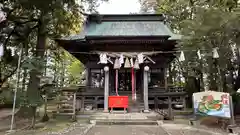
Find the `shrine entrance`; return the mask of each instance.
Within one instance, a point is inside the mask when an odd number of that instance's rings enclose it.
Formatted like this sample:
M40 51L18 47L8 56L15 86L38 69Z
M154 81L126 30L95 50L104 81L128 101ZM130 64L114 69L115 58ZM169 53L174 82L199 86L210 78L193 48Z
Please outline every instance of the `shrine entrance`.
M122 91L131 91L132 89L132 85L131 70L129 69L121 69L119 72L118 81L119 79L118 83L119 89L117 90Z
M138 86L140 79L140 72L138 70L134 70L134 78L132 78L132 74L131 69L120 69L119 72L118 77L117 75L118 79L117 77L118 81L118 90L119 92L123 91L127 92L128 90L129 92L132 91L132 86L134 83L134 90L136 90L138 92L140 88L139 86L138 88L139 84ZM116 78L116 75L115 76Z

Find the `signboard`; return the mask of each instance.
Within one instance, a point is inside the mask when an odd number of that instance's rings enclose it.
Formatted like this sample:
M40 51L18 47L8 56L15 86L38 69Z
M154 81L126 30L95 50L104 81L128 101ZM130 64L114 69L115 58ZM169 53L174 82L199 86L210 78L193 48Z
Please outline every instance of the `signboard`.
M218 92L212 91L208 91L204 92L200 92L196 93L193 94L193 98L194 108L195 114L204 115L214 116L218 117L231 118L231 114L230 101L229 93Z

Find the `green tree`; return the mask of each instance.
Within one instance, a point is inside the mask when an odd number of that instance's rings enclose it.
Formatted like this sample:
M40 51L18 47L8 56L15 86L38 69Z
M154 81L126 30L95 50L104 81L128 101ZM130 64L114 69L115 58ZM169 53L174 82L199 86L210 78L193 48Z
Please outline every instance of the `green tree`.
M42 100L41 95L39 88L40 83L40 79L43 74L45 62L44 63L46 49L56 49L56 45L48 46L54 44L50 39L79 32L82 24L83 13L84 7L82 6L84 1L78 1L78 3L74 0L51 0L45 1L33 0L29 1L23 0L1 0L0 2L4 5L3 9L7 15L7 19L0 23L1 30L0 40L4 43L3 45L6 51L7 46L12 46L18 49L21 44L26 50L24 55L30 58L24 58L23 66L29 74L29 80L28 87L26 91L26 96L24 99L24 104L30 108L33 119L31 128L35 126L35 119L36 109L38 105L42 104ZM1 78L0 82L1 84L15 73L16 67L16 62L10 62L14 64L13 68L5 69L7 70L11 69L10 73ZM86 3L88 3L89 7L96 7L96 2L98 1L87 0ZM10 56L4 56L8 61L0 61L7 65L9 61ZM1 70L1 75L8 72ZM52 53L57 56L57 52ZM12 59L17 61L17 56L16 59ZM23 111L27 111L24 108Z

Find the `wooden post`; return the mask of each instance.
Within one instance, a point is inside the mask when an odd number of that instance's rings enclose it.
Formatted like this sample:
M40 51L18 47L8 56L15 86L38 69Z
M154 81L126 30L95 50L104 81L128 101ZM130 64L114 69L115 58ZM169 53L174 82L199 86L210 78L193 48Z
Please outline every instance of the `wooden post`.
M76 92L74 92L73 97L73 119L75 122L76 118Z
M158 97L156 95L154 98L154 102L155 110L159 109L158 108Z
M86 72L85 76L86 74L85 78L86 76L85 80L86 78L86 86L89 86L90 84L91 79L90 81L91 77L90 79L91 75L90 77L90 69L88 68L84 71Z
M168 86L167 73L167 68L164 68L164 80L165 90L168 91Z
M84 111L85 107L84 109L85 105L84 107L85 104L84 103L85 97L83 96L81 96L81 111Z
M104 67L105 74L105 78L104 93L104 112L109 112L108 109L108 104L109 90L109 67L107 66Z
M234 112L234 108L232 98L232 96L229 96L230 104L231 117L230 121L231 125L235 125L236 123L235 124Z
M173 119L172 110L172 97L168 96L168 109L169 119L172 120Z
M185 111L187 107L186 106L186 96L182 96L184 97L181 97L183 102L183 107L184 111Z
M143 82L144 86L144 93L143 91L144 97L144 112L148 113L149 111L148 96L148 75L149 67L147 66L144 67L144 72L143 76L144 84Z

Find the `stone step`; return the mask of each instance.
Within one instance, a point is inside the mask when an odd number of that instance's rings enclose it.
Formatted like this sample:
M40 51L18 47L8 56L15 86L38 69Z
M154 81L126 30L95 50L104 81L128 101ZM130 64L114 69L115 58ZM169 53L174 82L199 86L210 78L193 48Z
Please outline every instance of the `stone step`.
M157 121L149 120L116 120L110 119L112 120L96 120L96 125L158 125L158 122Z
M117 110L119 111L116 110L114 110L109 113L116 114L122 114L127 113L127 109L126 111L122 110Z

